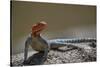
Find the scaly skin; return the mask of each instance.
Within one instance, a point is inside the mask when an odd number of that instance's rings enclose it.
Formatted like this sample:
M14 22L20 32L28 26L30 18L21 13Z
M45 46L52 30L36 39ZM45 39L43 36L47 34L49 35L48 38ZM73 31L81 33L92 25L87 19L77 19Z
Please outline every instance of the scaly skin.
M43 39L40 35L40 32L44 29L46 28L47 24L46 23L42 21L42 22L36 24L32 26L32 33L31 34L27 39L25 43L24 57L24 62L26 62L28 53L28 49L29 45L35 50L40 52L44 52L44 56L42 57L45 58L41 61L44 62L46 60L49 48L47 41Z
M90 40L90 38L84 39L86 38L82 39L84 38L80 39L60 39L46 40L42 37L40 33L42 32L40 31L42 31L47 27L47 23L43 21L41 22L36 24L32 26L32 33L30 35L27 39L25 43L25 48L24 52L25 50L24 55L24 63L27 59L28 51L29 44L34 50L41 52L44 52L44 57L43 55L44 60L43 58L42 63L46 60L48 53L49 50L53 48L57 48L62 47L68 45L77 46L75 47L83 48L84 46L85 45L81 46L83 45L79 46L81 45L69 44L71 43L75 43L90 42L96 42L96 39L91 38Z

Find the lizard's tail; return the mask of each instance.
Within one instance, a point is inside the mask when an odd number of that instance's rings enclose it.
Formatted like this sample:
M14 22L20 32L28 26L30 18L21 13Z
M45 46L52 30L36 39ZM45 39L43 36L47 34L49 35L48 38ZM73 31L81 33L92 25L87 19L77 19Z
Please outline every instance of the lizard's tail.
M65 46L69 45L67 46L71 45L70 46L72 45L73 46L80 47L84 46L78 43L84 43L88 42L92 43L96 43L96 39L94 38L84 38L82 39L54 39L49 41L50 47L53 48L57 48ZM94 45L90 45L92 46L96 46L96 44L92 44Z
M78 43L91 42L96 42L96 39L94 38L76 38L78 39L74 38L76 39L53 39L49 41L52 42L56 42L69 43Z
M91 42L96 42L96 39L94 38L85 38L87 39L84 38L82 39L69 39L65 40L67 39L62 40L68 43L78 43Z

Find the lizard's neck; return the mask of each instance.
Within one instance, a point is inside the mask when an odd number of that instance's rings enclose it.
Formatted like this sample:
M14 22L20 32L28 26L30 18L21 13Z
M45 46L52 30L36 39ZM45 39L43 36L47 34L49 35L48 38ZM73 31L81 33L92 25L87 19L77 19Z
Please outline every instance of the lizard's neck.
M33 38L34 37L39 37L40 36L40 32L35 32L31 34Z
M30 35L32 36L30 37L35 38L41 38L41 34L39 33L40 34L35 33Z

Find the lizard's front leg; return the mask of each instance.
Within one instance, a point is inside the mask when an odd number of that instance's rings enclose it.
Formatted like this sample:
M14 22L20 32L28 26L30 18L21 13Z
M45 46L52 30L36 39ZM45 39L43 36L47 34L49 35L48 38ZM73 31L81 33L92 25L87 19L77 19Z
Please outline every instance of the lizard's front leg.
M29 45L27 40L25 43L24 55L24 62L26 62L28 54L28 51Z
M42 64L46 61L48 54L48 48L44 48L46 49L43 51L39 51L39 53L38 54L42 55L40 56L42 57L37 59L38 63L38 64ZM39 60L41 61L38 61Z
M47 59L48 53L48 48L45 48L43 59L44 58L43 62L44 61Z

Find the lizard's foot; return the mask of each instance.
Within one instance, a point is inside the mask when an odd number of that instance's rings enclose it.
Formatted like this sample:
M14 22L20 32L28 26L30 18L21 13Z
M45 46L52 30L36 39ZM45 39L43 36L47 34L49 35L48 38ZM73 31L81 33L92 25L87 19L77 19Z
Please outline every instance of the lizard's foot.
M96 42L92 42L92 43L88 45L91 46L89 47L96 48Z

